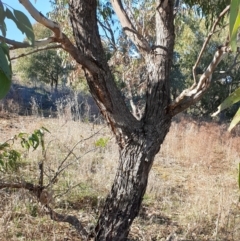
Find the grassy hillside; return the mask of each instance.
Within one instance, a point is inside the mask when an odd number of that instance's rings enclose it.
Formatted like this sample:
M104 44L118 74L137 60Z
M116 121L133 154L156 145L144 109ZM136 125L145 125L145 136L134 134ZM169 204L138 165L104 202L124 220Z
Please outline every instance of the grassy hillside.
M240 236L240 217L239 194L237 179L238 172L237 168L240 161L240 138L237 134L233 135L226 132L226 127L210 123L197 123L187 119L179 118L180 122L174 122L165 142L156 158L151 172L147 191L144 197L143 205L139 217L134 221L129 240L157 240L161 241L172 240L196 241L211 240L233 240L238 241ZM73 151L63 164L65 168L54 185L49 188L53 196L52 207L60 213L67 213L76 215L89 229L95 224L104 199L111 187L118 161L118 150L114 139L107 126L94 124L87 121L73 121L70 114L57 115L57 118L45 118L41 115L31 116L24 116L14 115L1 111L0 118L0 143L20 132L30 133L44 125L51 133L46 133L46 152L44 180L47 184L67 155ZM78 240L75 230L67 224L52 221L41 206L27 191L23 190L0 189L0 240L6 241L25 240ZM0 180L6 181L23 179L37 184L39 175L38 163L43 157L40 149L23 153L24 159L19 171L10 175L0 174ZM16 142L15 147L21 151L20 145ZM76 148L72 149L77 142Z

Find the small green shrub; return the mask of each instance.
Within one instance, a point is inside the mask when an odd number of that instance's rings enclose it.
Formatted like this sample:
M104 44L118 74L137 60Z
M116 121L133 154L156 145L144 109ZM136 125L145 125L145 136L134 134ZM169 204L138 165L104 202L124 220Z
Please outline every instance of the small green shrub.
M98 147L105 148L107 146L109 139L110 138L104 138L103 137L99 138L99 139L95 141L95 146Z
M28 151L32 147L35 151L40 145L44 154L45 147L44 144L44 134L45 132L49 132L46 128L42 127L42 128L36 130L31 134L30 135L26 133L20 133L12 138L3 143L0 143L0 172L6 173L13 172L17 172L22 163L22 159L21 152L18 151L14 149L14 143L16 140L20 140L21 146Z

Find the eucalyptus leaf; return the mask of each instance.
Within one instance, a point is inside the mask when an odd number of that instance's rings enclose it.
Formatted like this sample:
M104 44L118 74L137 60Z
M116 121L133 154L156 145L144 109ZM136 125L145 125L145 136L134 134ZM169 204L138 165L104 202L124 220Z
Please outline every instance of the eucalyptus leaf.
M33 45L35 40L33 29L31 24L27 16L22 12L14 9L13 12L13 14L7 7L6 10L6 17L12 20L16 25L19 30L24 34L26 34L27 37L31 44Z
M240 1L238 0L233 0L231 1L230 10L229 20L230 36L230 42L232 51L236 52L237 48L237 37L238 29L240 25Z
M33 133L29 138L29 142L32 147L34 148L34 151L39 145L40 141L37 134Z
M6 25L4 21L5 17L5 11L2 3L0 0L0 29L4 37L6 36Z
M231 3L230 8L229 23L229 28L230 34L231 36L234 28L235 23L238 13L239 4L239 0L232 0Z
M9 60L9 56L8 51L4 43L1 43L0 46L0 99L4 98L9 91L11 86L11 79L12 75L11 64Z
M0 69L6 76L9 80L11 80L12 74L10 61L9 56L8 49L7 51L8 47L3 43L1 43L0 46Z
M51 133L47 128L43 127L41 127L40 131L42 129L47 132L50 133Z
M18 21L13 14L7 7L5 13L7 18L13 20L11 21L15 21L14 22L20 30L19 26L19 22Z
M5 143L0 144L0 150L3 150L9 147L10 147L9 143L5 142Z
M240 121L240 107L234 116L228 129L228 131L231 131Z
M218 106L218 110L214 113L213 112L212 117L216 116L218 114L223 110L231 106L239 101L240 101L240 88L239 88L232 93L224 100L222 104Z
M7 58L8 63L11 70L11 74L12 72L11 65L10 54L8 45L4 42L0 43L0 48L2 48L2 49L5 54L5 55Z
M1 70L0 71L0 99L4 98L6 96L9 91L11 86L11 82Z
M15 10L13 11L15 16L18 21L19 25L18 28L24 33L25 33L31 44L33 45L35 40L34 35L33 28L31 23L27 16L22 12L18 10L13 9Z
M2 26L0 23L0 29L2 33L3 37L6 37L6 32L7 30L5 22L3 22Z
M12 12L7 8L6 9L5 13L7 18L12 20L16 25L19 30L22 31L21 28L21 24L16 18Z

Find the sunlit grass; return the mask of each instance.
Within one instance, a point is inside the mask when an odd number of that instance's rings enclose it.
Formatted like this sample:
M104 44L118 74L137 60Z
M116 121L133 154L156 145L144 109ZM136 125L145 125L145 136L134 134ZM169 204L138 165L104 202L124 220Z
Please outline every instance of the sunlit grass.
M237 135L232 136L225 131L225 127L209 123L197 123L184 119L179 123L173 123L170 131L160 151L156 158L150 174L148 187L143 202L143 207L138 218L134 222L130 238L137 240L164 240L172 234L176 235L180 240L239 240L240 232L240 225L239 194L237 180L237 167L240 160L240 139ZM57 182L50 187L55 197L52 204L58 212L75 214L86 225L94 225L103 203L104 198L110 190L117 166L118 156L118 149L114 139L107 126L73 121L69 118L58 118L22 117L16 116L9 119L0 119L0 126L1 130L0 141L6 140L20 132L32 133L36 129L45 126L51 133L44 136L47 150L44 162L45 168L45 185L51 178L71 149L72 153L63 165L69 165L59 176ZM28 192L23 190L0 190L0 240L63 240L67 238L74 240L78 239L75 230L68 225L51 221L42 208ZM40 149L23 154L25 165L19 169L18 177L38 184L39 175L38 163L43 157ZM72 150L73 146L78 142L87 138L79 144ZM16 148L21 149L20 145L16 144Z

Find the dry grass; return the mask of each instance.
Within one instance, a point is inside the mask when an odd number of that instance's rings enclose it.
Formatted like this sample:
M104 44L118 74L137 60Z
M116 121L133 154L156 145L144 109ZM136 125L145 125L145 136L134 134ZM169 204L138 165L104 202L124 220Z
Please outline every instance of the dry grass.
M130 236L131 240L159 240L163 241L175 235L175 240L194 240L198 241L209 240L239 240L240 226L239 193L237 183L237 167L240 160L240 139L237 135L232 136L226 132L224 127L209 123L198 124L184 119L179 123L173 123L166 140L157 156L150 175L148 188L140 215L134 222ZM43 126L50 130L51 134L46 134L47 156L45 161L46 173L45 183L52 177L53 173L70 150L78 141L91 136L91 138L78 144L74 150L75 156L71 155L65 164L71 164L58 179L57 184L51 187L55 197L54 206L59 212L76 214L86 224L94 225L104 198L110 188L114 176L118 158L118 150L113 137L106 126L75 122L67 118L53 119L15 116L8 119L0 117L0 142L20 132L30 132ZM74 229L67 224L62 224L51 221L28 192L23 190L0 190L0 240L78 240ZM38 161L42 158L40 149L25 154L25 165L21 167L18 176L33 182L38 183ZM100 138L109 139L107 146L103 148L96 147L96 143ZM17 177L13 175L7 179Z

